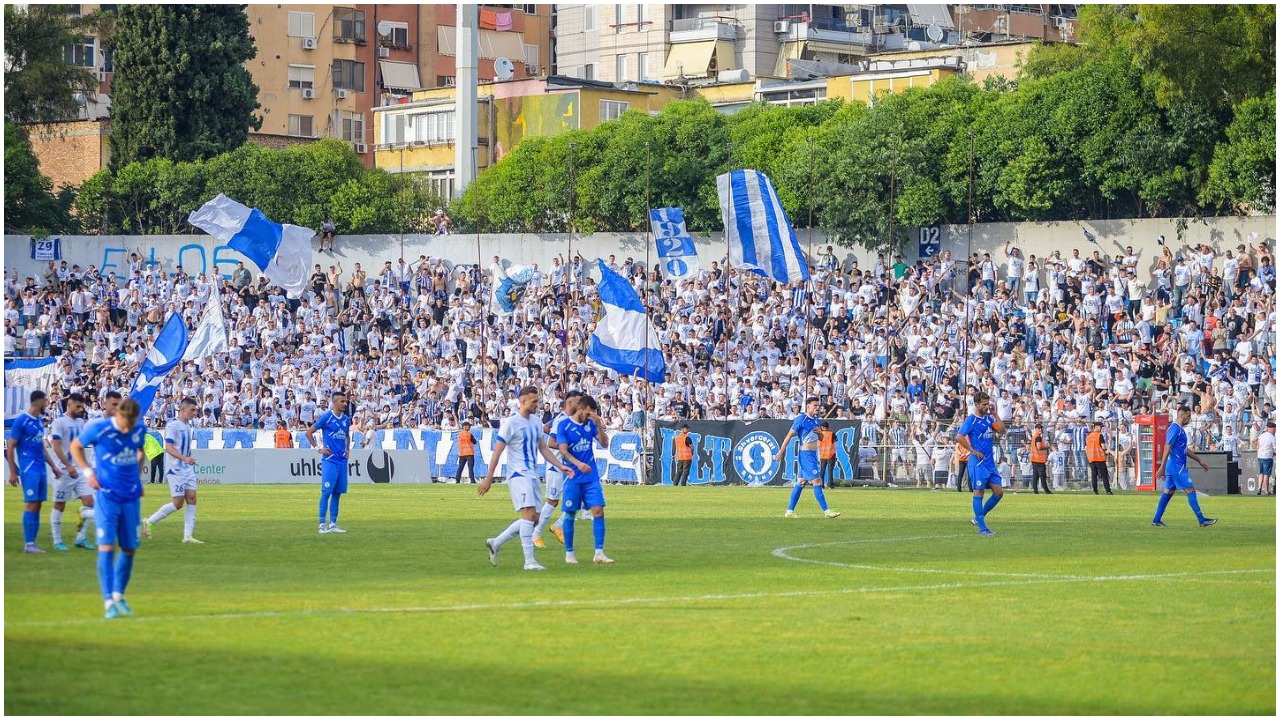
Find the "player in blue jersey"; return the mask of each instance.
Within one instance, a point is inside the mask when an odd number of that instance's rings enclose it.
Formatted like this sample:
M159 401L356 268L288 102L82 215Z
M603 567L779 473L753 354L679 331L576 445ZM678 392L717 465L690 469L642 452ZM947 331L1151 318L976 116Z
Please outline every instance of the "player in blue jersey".
M979 529L979 534L987 536L996 534L986 526L986 517L1000 501L1003 495L1002 482L993 457L995 434L1003 435L1006 429L1000 421L989 414L991 402L988 393L978 392L974 397L976 414L968 415L957 432L957 443L970 453L967 466L967 473L973 493L973 522ZM985 491L989 487L993 495L984 502Z
M781 462L788 446L793 437L799 437L800 449L798 454L799 464L796 481L793 487L784 517L795 518L794 510L806 485L812 485L815 498L824 514L828 518L837 518L841 514L831 510L826 501L821 474L818 452L820 441L818 430L823 421L818 417L819 409L819 398L809 397L805 403L805 411L795 418L792 426L783 440L775 458L775 462Z
M1217 519L1204 517L1199 504L1196 490L1190 478L1187 466L1187 457L1194 459L1207 471L1208 465L1188 446L1187 437L1184 427L1190 419L1191 411L1188 406L1182 406L1177 409L1175 422L1170 424L1167 431L1164 451L1154 474L1154 481L1158 486L1163 476L1165 483L1152 524L1155 527L1167 527L1162 521L1162 517L1171 499L1179 488L1187 493L1187 500L1201 527L1207 527L1216 523Z
M55 480L61 477L61 472L44 443L44 430L42 416L47 406L47 397L43 391L36 390L31 393L29 410L13 420L6 433L6 457L10 475L9 484L16 486L21 483L25 505L23 514L24 552L30 554L40 554L44 552L35 544L39 528L42 503L47 500L48 489L46 463L53 468Z
M598 415L598 403L591 397L583 394L569 418L559 424L556 443L563 458L577 470L573 477L566 480L564 492L564 512L567 517L564 529L567 564L578 564L574 547L576 513L586 507L592 516L595 547L593 562L599 564L611 564L615 561L604 554L605 528L604 508L606 504L594 455L594 444L598 442L604 447L608 446L608 436Z
M140 500L144 493L140 472L147 461L143 451L147 427L139 420L140 408L138 402L130 398L123 401L113 415L89 422L83 431L71 444L71 453L95 492L95 521L98 546L98 575L104 600L105 618L134 615L125 598L125 591L131 577L138 540L137 530L140 523ZM94 467L90 467L85 451L85 447L94 447ZM117 546L122 553L116 557Z
M565 477L552 466L548 466L546 473L547 480L545 501L540 511L539 518L534 530L534 545L539 548L546 547L541 535L555 509L559 504L564 490ZM544 426L544 430L553 445L560 425L575 412L582 393L577 390L571 390L566 395L562 404L562 411L555 416L550 423ZM565 516L563 512L551 528L552 532L563 545L564 541L563 527Z
M347 533L337 525L341 495L348 491L348 464L351 418L346 412L348 401L346 394L340 390L333 393L331 401L332 408L319 417L306 431L306 437L312 447L319 447L319 452L324 458L322 462L322 491L319 503L319 534ZM321 431L323 444L317 443L313 434L317 430ZM326 524L326 511L328 515L328 524Z
M497 440L489 461L486 476L477 489L478 495L483 496L490 490L500 460L505 450L507 483L513 507L520 517L497 536L486 540L490 563L496 567L500 548L508 541L519 535L525 558L524 570L539 571L547 569L536 561L533 533L542 499L542 490L537 465L539 454L568 478L576 474L551 452L540 418L534 417L540 401L540 390L535 386L525 386L519 391L517 412L503 420L499 428Z

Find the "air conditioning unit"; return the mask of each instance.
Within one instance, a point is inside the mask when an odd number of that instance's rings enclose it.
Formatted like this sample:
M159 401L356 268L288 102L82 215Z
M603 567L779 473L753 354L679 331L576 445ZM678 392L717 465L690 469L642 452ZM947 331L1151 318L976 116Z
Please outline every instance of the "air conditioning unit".
M354 145L354 149L357 154L365 154L367 151L367 145L363 143L357 143Z
M378 58L389 58L390 54L390 47L380 46L378 49Z
M346 100L349 94L349 91L345 89L336 89L336 98L339 100Z
M304 88L301 90L302 94L302 98L305 100L311 100L315 98L315 93L314 89L310 88Z
M775 21L773 27L775 33L789 33L791 24L789 20L781 20L779 21Z
M1055 27L1059 29L1065 29L1070 27L1071 19L1063 16L1055 16L1053 19Z
M305 50L313 50L317 49L318 42L316 38L309 37L302 39L302 48Z

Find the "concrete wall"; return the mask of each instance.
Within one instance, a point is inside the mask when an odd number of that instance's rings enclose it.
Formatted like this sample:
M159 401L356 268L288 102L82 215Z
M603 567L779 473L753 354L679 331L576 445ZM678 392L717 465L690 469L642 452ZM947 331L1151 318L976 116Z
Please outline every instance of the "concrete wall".
M569 238L562 234L454 235L443 236L415 235L338 236L333 255L317 253L314 261L326 267L339 261L348 273L358 261L372 276L386 259L414 261L421 255L444 258L451 263L481 263L487 266L495 255L513 263L538 264L544 271L559 252L568 257ZM1103 252L1113 255L1131 243L1139 255L1143 268L1152 267L1161 253L1156 238L1163 233L1175 251L1181 248L1175 219L1044 223L995 223L974 225L972 251L989 252L1000 261L1005 243L1011 242L1026 254L1046 257L1056 248L1067 258L1075 246L1087 257L1096 248L1083 237L1082 228L1096 234ZM130 252L139 252L144 259L158 262L170 273L179 263L189 272L212 272L214 262L227 275L243 257L236 251L204 234L171 236L62 236L62 254L69 263L123 273ZM1207 243L1220 252L1234 248L1254 231L1274 249L1276 216L1190 220L1182 238L1184 243ZM590 261L614 254L620 262L631 257L643 262L650 236L640 233L598 233L573 238L572 249ZM5 271L17 269L22 276L42 274L46 263L30 259L29 236L5 235ZM930 237L936 228L940 250L950 250L958 260L968 255L967 229L965 225L943 226L922 230ZM725 257L725 246L720 235L694 238L704 267ZM876 259L872 251L836 247L842 260L860 260L860 268L869 269ZM911 229L912 241L903 250L910 263L919 256L921 229ZM814 231L812 245L815 255L827 245L824 233ZM808 252L809 232L801 230L796 233L803 249ZM657 264L656 250L649 257L650 264Z

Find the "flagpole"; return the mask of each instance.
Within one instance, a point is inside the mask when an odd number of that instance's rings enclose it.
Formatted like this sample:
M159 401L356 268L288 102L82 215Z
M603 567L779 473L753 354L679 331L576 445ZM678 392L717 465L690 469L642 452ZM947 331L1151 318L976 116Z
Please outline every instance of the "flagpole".
M488 360L487 335L488 318L486 312L482 309L481 328L481 344L480 381L477 389L479 393L473 393L477 408L483 410L483 394L485 383L485 366ZM482 263L481 247L479 227L477 223L475 235L477 258L477 277L478 281L477 290L484 290L484 273ZM477 306L481 305L477 297Z
M730 275L731 263L730 237L727 207L722 207L726 251L724 273L724 295L727 307L729 304ZM723 419L727 422L728 404L728 381L727 376L729 333L728 323L726 319L725 338L725 348L721 366L722 374L726 380L725 394L726 398L723 415ZM732 187L732 173L733 169L732 156L732 140L726 142L727 150L727 163L729 176L728 180L730 188Z
M573 241L576 213L576 150L577 144L571 142L569 156L570 172L568 254L565 267L567 287L566 301L562 310L563 331L565 335L564 346L565 360L561 369L561 386L559 395L562 399L567 391L567 377L569 362L569 347L570 339L568 317L569 305L576 294L572 265L573 259Z
M972 236L974 220L973 207L973 187L974 181L973 170L975 134L971 129L968 133L969 143L968 203L967 244L966 259L967 264L972 256ZM970 312L971 305L969 298L970 292L966 292L965 301L964 363L961 370L960 391L967 389L967 375L969 362L970 342L970 327L971 323ZM968 288L968 270L966 269L965 287ZM961 399L965 398L962 393Z
M813 256L812 250L814 226L813 220L814 176L814 141L811 131L808 136L809 158L809 171L808 256L810 260ZM806 305L805 353L807 374L812 375L814 369L810 335L813 321L813 284L812 275L808 283Z
M651 143L646 140L646 193L645 216L649 237L646 243L645 262L642 275L641 300L646 319L645 332L645 362L647 367L648 361L650 326L650 317L647 306L648 296L647 288L651 257L650 250L656 239L650 214L652 208L651 193ZM651 385L646 376L645 383L644 405L641 422L642 446L647 438L648 414L651 401ZM640 483L645 482L643 474Z

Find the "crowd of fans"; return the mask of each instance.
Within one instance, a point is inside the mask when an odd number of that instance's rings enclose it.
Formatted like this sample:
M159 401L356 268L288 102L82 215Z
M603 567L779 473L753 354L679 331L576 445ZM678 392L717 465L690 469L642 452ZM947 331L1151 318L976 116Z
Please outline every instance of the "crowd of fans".
M118 274L52 261L41 277L5 276L5 355L59 357L52 406L72 391L97 399L108 389L127 390L168 312L179 312L194 329L208 302L222 302L231 351L177 368L163 385L147 420L162 425L185 396L201 403L196 426L299 429L325 411L332 390L349 392L356 431L406 427L458 428L466 419L490 427L513 408L515 388L535 383L551 408L568 389L580 389L602 400L600 414L615 428L635 429L648 420L788 418L800 411L804 396L820 396L828 416L863 419L865 442L893 462L947 443L977 389L992 394L996 415L1014 427L1010 450L1038 425L1071 456L1083 458L1085 433L1100 421L1115 453L1132 452L1135 416L1186 404L1193 407L1192 442L1201 449L1245 450L1255 442L1275 404L1275 266L1271 248L1251 240L1221 255L1206 245L1174 249L1162 241L1158 258L1127 249L1109 257L1098 245L1035 258L1014 247L957 261L948 252L912 264L882 255L870 268L839 257L830 245L811 258L812 282L784 286L714 261L697 276L677 283L632 258L606 260L641 292L668 362L667 383L653 384L603 371L584 356L601 308L587 258L558 256L539 268L512 315L499 314L489 293L505 275L504 262L453 265L439 258L391 259L379 267L346 266L321 254L306 294L295 301L241 264L201 274L150 265L136 252Z

